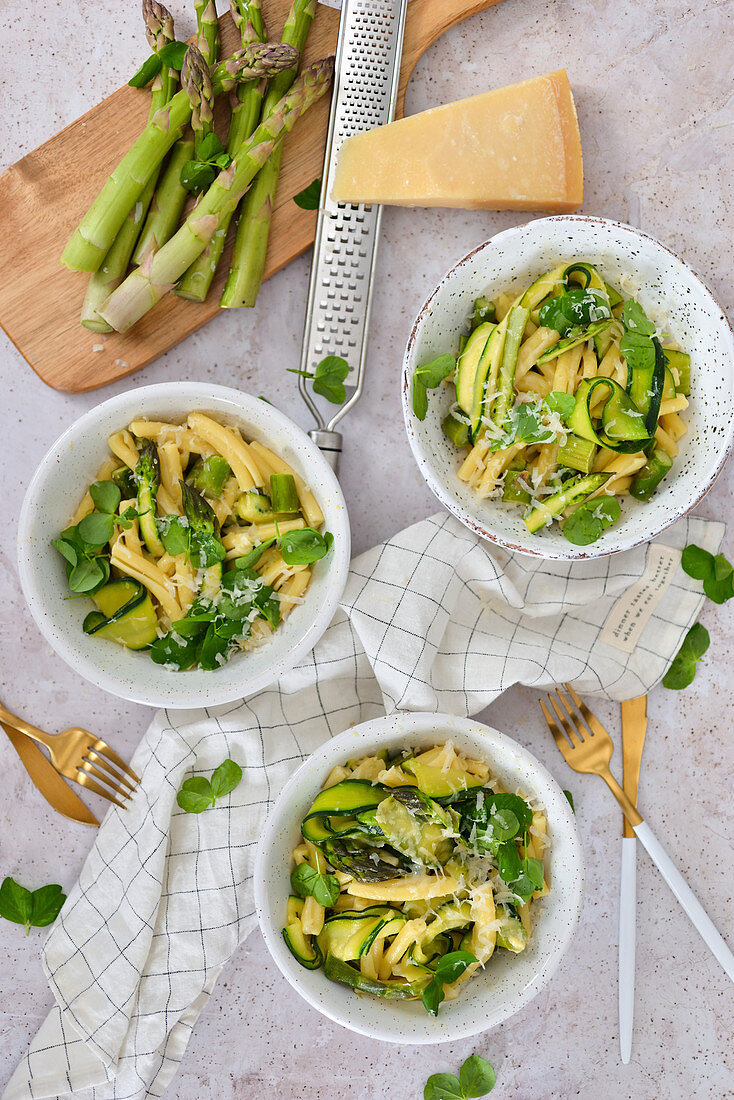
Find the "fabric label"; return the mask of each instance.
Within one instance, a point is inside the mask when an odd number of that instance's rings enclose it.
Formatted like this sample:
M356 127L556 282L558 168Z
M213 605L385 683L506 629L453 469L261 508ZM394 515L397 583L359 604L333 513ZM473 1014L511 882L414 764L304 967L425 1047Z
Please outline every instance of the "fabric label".
M623 593L613 606L605 621L600 640L607 645L626 653L633 652L650 617L667 589L680 561L681 554L679 550L660 544L651 544L648 549L645 570L641 577Z

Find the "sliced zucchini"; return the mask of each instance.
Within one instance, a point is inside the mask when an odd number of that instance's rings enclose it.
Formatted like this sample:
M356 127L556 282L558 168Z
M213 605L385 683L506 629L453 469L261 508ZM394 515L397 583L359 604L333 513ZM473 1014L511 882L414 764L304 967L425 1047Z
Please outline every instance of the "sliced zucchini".
M464 928L472 923L471 906L470 901L464 901L460 903L450 902L442 906L437 910L435 919L428 926L426 931L416 943L412 950L412 956L417 963L425 965L436 954L432 949L436 939L451 930Z
M316 814L345 814L356 815L356 813L376 807L390 792L384 786L362 779L346 779L319 793L306 816L310 817Z
M507 315L506 326L506 334L503 345L502 357L497 376L496 386L492 386L492 378L487 380L485 403L486 399L496 394L489 413L494 424L501 428L504 424L513 399L515 374L520 344L530 313L530 307L515 304Z
M530 532L534 533L550 522L569 506L582 500L601 487L609 478L610 474L595 474L585 477L573 478L566 482L560 492L548 498L523 518Z
M405 922L406 918L400 911L391 907L377 907L356 911L345 911L327 919L318 937L318 945L323 954L332 956L346 962L357 960L368 952L379 935L383 938L397 933Z
M472 332L482 324L489 321L494 323L496 320L496 309L494 303L484 296L480 296L475 299L471 323Z
M584 379L577 388L575 407L567 422L571 431L576 435L620 453L636 453L643 450L652 441L646 426L645 414L638 409L624 389L610 378ZM603 405L593 418L602 420L599 429L595 428L592 420L591 405L596 405L601 397Z
M413 813L400 801L391 796L382 800L377 809L375 815L376 821L390 845L415 862L419 862L425 865L443 865L449 858L452 846L451 841L446 839L446 826L419 817Z
M272 507L269 497L255 490L251 490L241 494L235 501L233 510L236 516L247 523L258 524L272 523L276 518L276 514Z
M482 786L482 782L479 778L472 776L459 766L453 765L446 771L439 767L422 762L418 757L413 759L404 761L402 765L404 771L413 776L419 789L431 798L438 799L453 797L460 791Z
M560 265L540 276L514 303L530 310L534 310L546 299L557 293L560 288L564 270L564 265Z
M301 965L310 970L318 969L323 963L323 956L318 943L314 938L304 934L300 917L298 917L282 929L283 938L290 951Z
M459 406L467 415L471 415L476 374L483 351L491 333L496 326L487 322L479 325L471 334L457 362L455 381L456 395Z
M477 370L474 383L474 389L470 414L470 427L472 438L476 438L480 430L482 417L485 412L487 396L495 392L504 350L507 334L507 320L506 318L493 329L483 351Z
M130 649L139 650L148 647L157 638L158 623L149 592L142 584L129 578L122 578L108 583L92 597L99 611L90 612L84 620L83 629L85 633L113 641Z
M497 946L518 954L526 948L528 940L527 931L518 917L512 914L508 908L498 905L496 912L496 916L501 922L497 932Z
M636 499L644 502L649 501L657 487L672 467L672 458L661 448L655 448L644 467L637 472L629 488L630 495Z
M663 347L663 352L669 367L677 371L679 380L676 386L677 392L686 395L690 395L690 354L677 350Z
M665 381L665 357L661 346L657 338L652 338L653 355L645 355L645 362L630 369L628 364L628 391L633 404L644 416L647 435L652 439L656 429ZM607 429L608 434L615 435Z
M564 352L581 344L590 339L595 338L602 333L613 323L609 320L602 320L589 325L581 332L575 335L564 338L547 350L538 358L537 363L542 364L555 358Z

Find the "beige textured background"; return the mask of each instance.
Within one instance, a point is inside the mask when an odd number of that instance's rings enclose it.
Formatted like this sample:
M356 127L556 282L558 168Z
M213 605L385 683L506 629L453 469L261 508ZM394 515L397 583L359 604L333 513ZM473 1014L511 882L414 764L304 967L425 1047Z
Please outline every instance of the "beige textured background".
M486 717L528 746L575 795L588 866L587 898L581 927L572 949L549 987L516 1018L478 1039L426 1049L375 1044L332 1025L299 1001L270 962L258 933L252 936L225 973L196 1029L181 1071L168 1096L178 1100L278 1097L303 1100L334 1094L358 1099L419 1097L428 1074L453 1069L473 1050L490 1059L497 1071L497 1100L714 1098L734 1095L731 1037L734 993L645 856L640 855L637 1011L632 1065L622 1067L618 1056L616 927L620 846L618 812L598 780L571 775L541 728L533 695L518 689L496 703ZM734 52L731 48L732 0L693 4L677 0L507 0L446 35L423 59L408 91L409 112L565 66L577 99L585 155L586 211L629 221L663 240L691 263L730 310L733 305ZM79 722L130 753L151 717L144 708L112 699L73 674L45 645L25 609L16 579L14 518L35 465L56 436L83 411L122 388L178 378L210 379L264 394L308 428L293 379L283 368L297 363L308 272L306 257L266 284L255 312L228 312L131 381L98 393L72 397L52 392L40 383L6 340L1 338L3 509L1 544L0 698L50 730ZM386 210L365 397L346 422L342 476L358 551L437 509L409 455L399 408L396 380L412 317L443 271L475 244L520 219L512 214ZM682 696L658 688L649 699L650 724L641 785L641 805L731 944L734 940L731 867L732 651L731 611L707 604L702 617L712 636L711 656ZM1 0L3 121L0 167L7 166L127 79L144 54L137 2L67 0L45 3ZM34 886L50 881L73 884L93 834L54 815L36 793L7 741L1 740L0 870ZM51 1003L37 956L42 936L3 922L0 931L0 1089ZM731 517L731 465L699 509L704 516ZM173 0L180 38L194 23L181 0ZM616 726L618 715L603 705L599 711ZM380 456L390 456L390 475L381 471Z

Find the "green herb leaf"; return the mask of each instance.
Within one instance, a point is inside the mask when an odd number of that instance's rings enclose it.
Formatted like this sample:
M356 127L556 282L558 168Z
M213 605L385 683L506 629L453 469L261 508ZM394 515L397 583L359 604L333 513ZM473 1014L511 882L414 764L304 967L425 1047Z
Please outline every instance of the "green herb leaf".
M640 333L645 336L650 337L654 335L656 330L654 325L647 316L641 305L633 299L628 299L624 304L622 311L622 321L625 327L628 331Z
M314 392L321 395L334 404L341 404L345 401L346 393L344 383L349 373L349 366L345 359L337 356L327 356L316 366L313 378L313 386Z
M276 538L274 537L264 541L255 547L247 554L241 557L234 559L235 568L253 569L267 549L276 542Z
M567 800L572 810L575 815L575 808L573 795L570 790L564 789L563 793Z
M522 861L516 845L514 841L509 841L501 845L497 853L498 868L500 876L507 884L514 883L518 878L522 871Z
M319 206L322 187L322 181L317 178L299 193L295 195L293 200L297 206L305 210L316 210Z
M685 573L695 579L702 580L709 576L714 568L714 558L712 554L694 544L689 544L684 548L681 558L681 567Z
M83 542L94 548L100 548L106 545L113 536L115 523L113 516L106 513L92 512L81 520L77 526L78 533Z
M219 155L226 151L216 132L212 131L202 139L198 152L198 159L204 162L212 160Z
M69 577L69 587L75 592L91 594L106 583L109 578L109 561L104 558L98 557L96 558L83 558L73 569Z
M148 652L152 660L156 663L180 671L189 669L196 663L199 654L200 640L199 636L187 637L178 630L179 623L177 629L156 639L152 644Z
M511 839L516 836L519 831L520 824L514 813L508 809L500 810L490 817L489 823L491 826L494 838L499 841L505 841Z
M142 88L148 85L160 71L162 67L162 60L159 54L154 53L143 63L139 69L128 82L128 85L137 88Z
M216 768L212 775L211 784L212 793L215 800L232 792L240 783L243 775L242 768L234 761L228 758Z
M309 527L284 533L280 538L280 547L283 560L289 565L310 564L325 557L333 543L333 536L330 531L321 534L313 528Z
M459 1081L454 1075L447 1073L440 1073L429 1076L424 1087L424 1100L465 1100L465 1095Z
M469 965L477 961L475 956L469 952L460 950L447 953L441 958L435 968L435 975L422 994L422 1001L427 1011L432 1015L437 1015L439 1005L444 999L443 985L454 981L461 976Z
M65 539L60 538L51 540L51 544L65 559L73 568L77 563L77 552L74 546Z
M619 502L616 497L599 497L583 502L571 512L562 525L562 532L568 541L576 545L588 545L598 540L605 529L609 527L620 518L621 510Z
M121 492L119 488L113 481L108 480L106 481L98 481L92 484L89 491L95 506L99 513L115 514L119 506L121 499Z
M414 413L420 421L424 421L428 410L428 392L424 384L418 378L416 374L414 374L412 385L412 404Z
M723 554L713 555L693 543L684 548L681 559L681 566L686 573L695 579L702 580L705 595L718 604L722 604L734 597L734 568Z
M539 312L540 325L557 330L560 336L570 335L572 331L586 327L591 324L611 318L611 312L605 296L600 290L583 288L574 286L543 304Z
M460 1070L460 1083L465 1100L472 1100L486 1095L493 1089L496 1082L496 1074L491 1065L484 1059L477 1055L471 1055L466 1060Z
M327 908L333 906L338 898L341 889L337 877L332 874L322 874L305 862L294 869L290 876L291 886L295 894L304 899L312 895L317 903Z
M216 169L212 164L193 159L186 162L181 170L180 183L186 190L193 194L198 194L208 189L217 174Z
M202 812L214 804L214 797L210 781L202 776L195 776L185 780L177 795L177 803L184 812L197 814Z
M54 884L42 887L32 892L14 881L11 877L7 877L0 886L0 916L12 922L25 926L28 934L31 927L46 927L56 919L66 899L61 886Z
M175 40L163 46L157 56L170 68L180 72L185 54L188 48L187 43Z
M576 402L575 396L561 391L553 391L545 397L543 403L550 412L557 412L564 421L573 413Z
M662 680L663 686L670 689L677 690L685 689L695 679L696 667L702 656L708 650L710 643L710 637L705 627L698 622L689 630L684 639L680 649Z

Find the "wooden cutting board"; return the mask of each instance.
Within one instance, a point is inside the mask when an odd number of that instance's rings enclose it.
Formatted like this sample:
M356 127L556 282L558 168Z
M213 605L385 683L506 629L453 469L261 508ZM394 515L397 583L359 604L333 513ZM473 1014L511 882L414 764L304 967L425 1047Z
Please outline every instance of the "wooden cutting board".
M59 259L65 243L110 172L146 124L150 93L125 86L0 175L0 207L4 211L0 242L0 270L13 274L0 285L0 325L36 373L51 387L75 393L100 387L137 371L208 321L216 312L229 264L230 240L205 303L191 303L170 294L128 333L103 336L81 327L79 317L88 275L65 270ZM313 242L317 213L301 210L291 199L322 172L329 103L326 96L298 123L286 142L265 271L266 279L306 250ZM402 116L407 82L420 56L440 34L463 19L498 2L494 0L411 0L407 17L396 117ZM306 65L335 51L339 12L320 4L303 59ZM278 39L291 0L262 0L270 38ZM223 57L233 52L240 43L228 12L220 18Z

